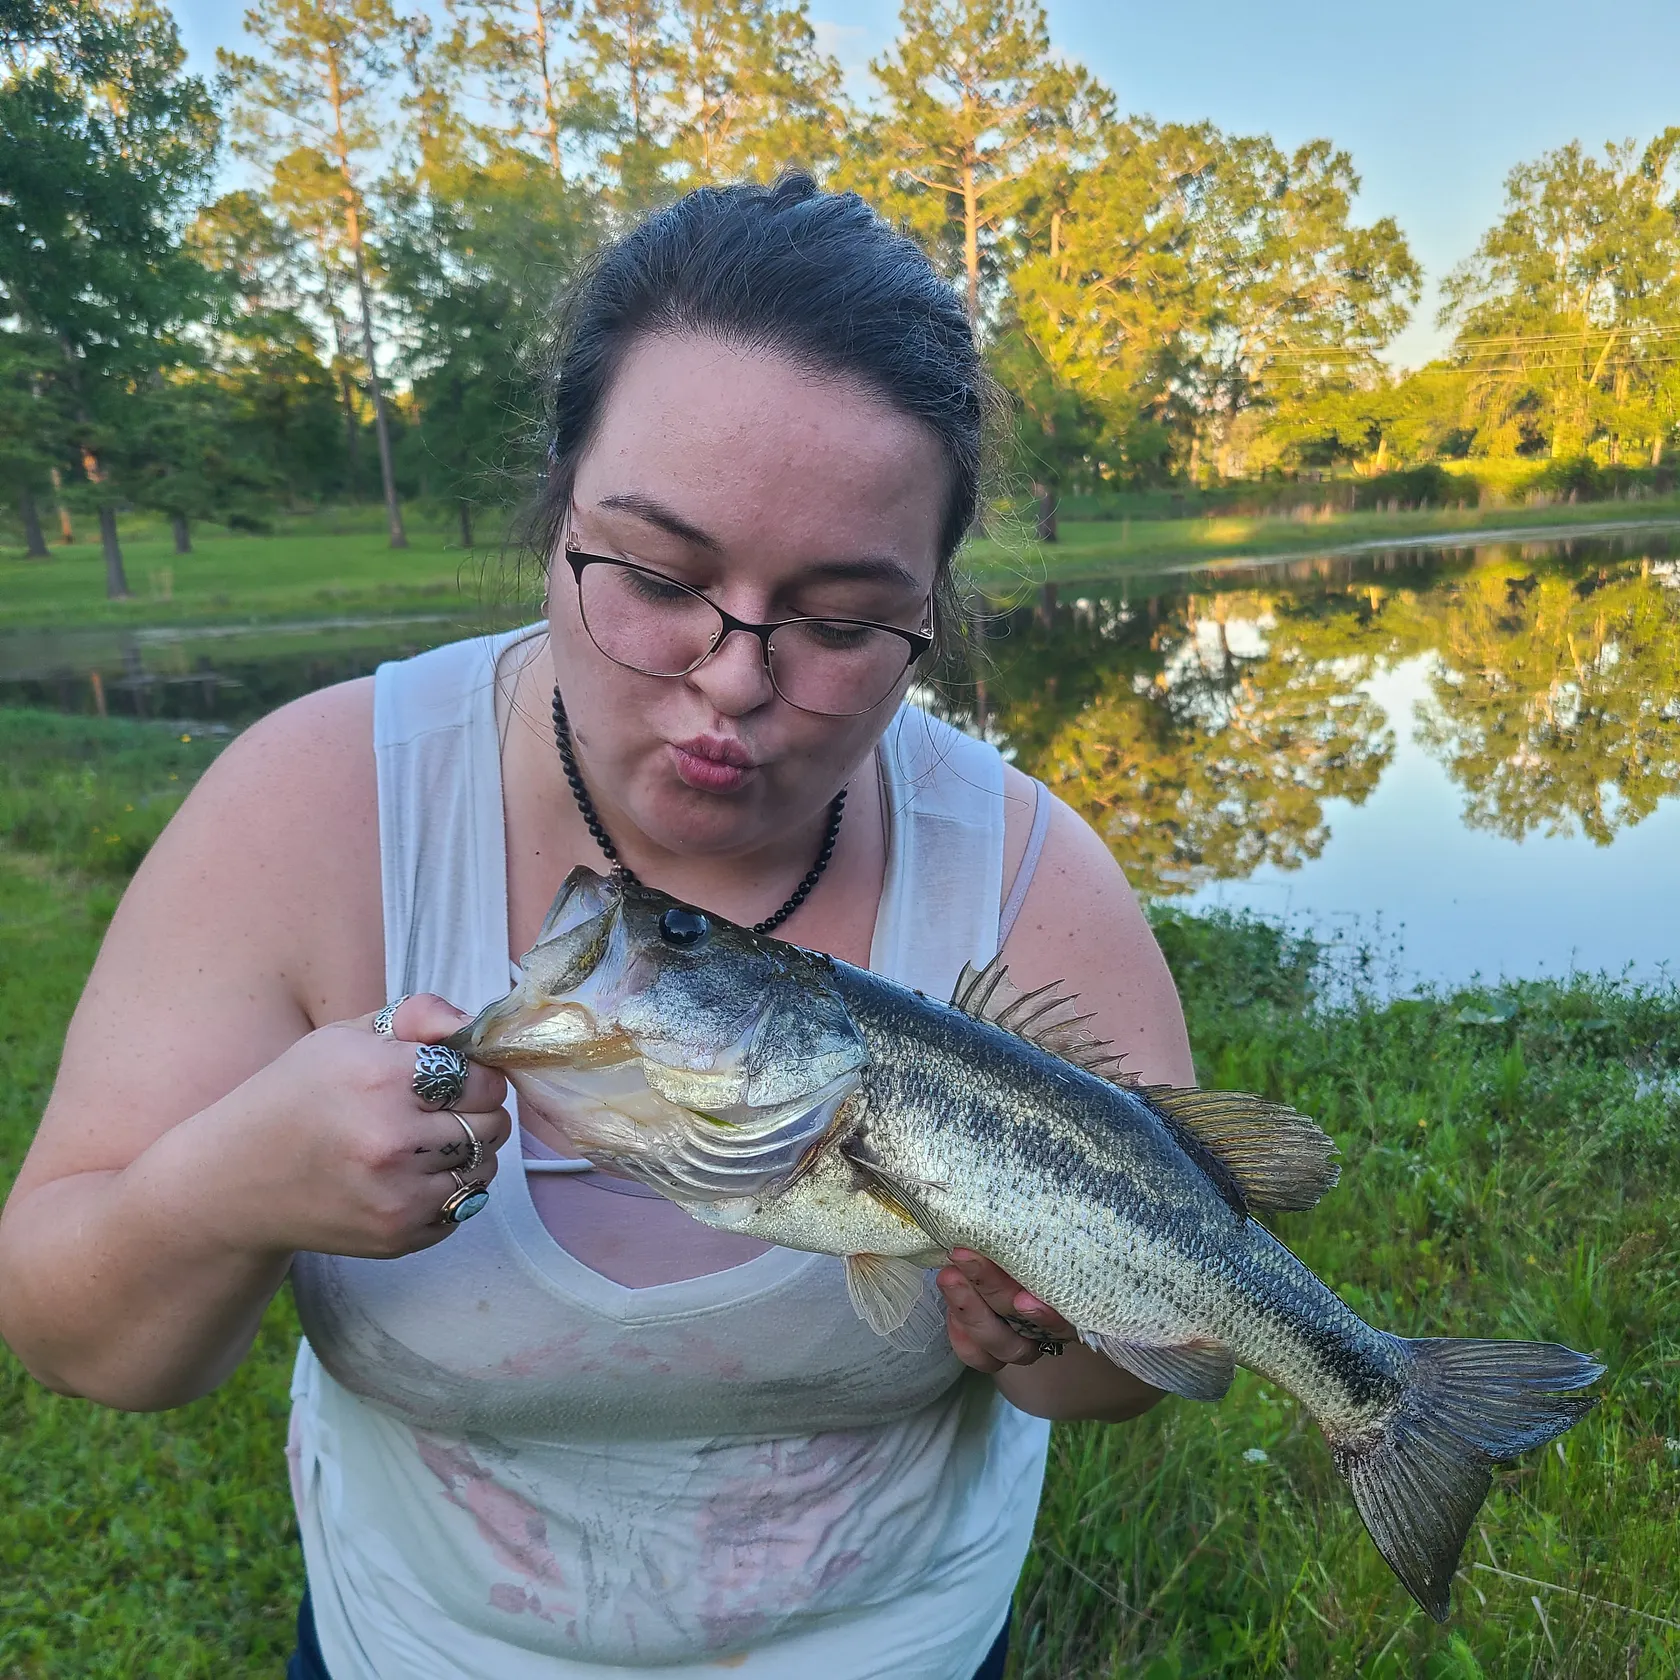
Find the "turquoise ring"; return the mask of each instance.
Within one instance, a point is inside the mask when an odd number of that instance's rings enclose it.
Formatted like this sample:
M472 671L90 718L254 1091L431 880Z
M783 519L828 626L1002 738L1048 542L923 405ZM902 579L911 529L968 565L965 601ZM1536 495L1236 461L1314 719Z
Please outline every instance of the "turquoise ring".
M442 1222L453 1225L462 1224L483 1210L489 1199L488 1185L484 1181L466 1179L458 1169L449 1169L457 1187L446 1200L441 1211Z

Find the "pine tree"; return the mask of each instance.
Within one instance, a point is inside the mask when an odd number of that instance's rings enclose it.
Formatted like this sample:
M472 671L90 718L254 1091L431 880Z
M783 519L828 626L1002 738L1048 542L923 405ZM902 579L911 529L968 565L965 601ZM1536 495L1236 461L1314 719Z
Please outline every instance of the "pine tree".
M502 115L501 123L477 130L477 137L493 151L503 146L536 146L555 180L564 183L562 135L579 120L570 84L567 30L573 15L573 0L444 0L454 27L438 53L444 67L454 75L474 78Z
M820 168L836 159L848 117L838 61L819 50L805 5L768 0L672 0L670 101L675 115L669 155L691 183L747 179L770 180L785 167Z
M930 245L951 250L965 279L971 317L981 320L983 282L998 234L1030 191L1035 174L1064 148L1082 113L1105 99L1086 73L1052 59L1044 13L1037 0L905 0L893 52L870 66L882 87L884 109L868 138L872 163L859 170L887 209L903 217Z
M409 29L389 0L260 0L246 15L246 29L264 48L265 58L219 52L218 58L236 86L236 119L245 137L241 150L271 167L282 160L313 163L324 206L330 193L357 300L362 351L373 410L391 547L408 546L397 494L386 396L378 368L369 230L367 176L382 146L380 92L393 75ZM308 180L308 167L292 169L293 182Z

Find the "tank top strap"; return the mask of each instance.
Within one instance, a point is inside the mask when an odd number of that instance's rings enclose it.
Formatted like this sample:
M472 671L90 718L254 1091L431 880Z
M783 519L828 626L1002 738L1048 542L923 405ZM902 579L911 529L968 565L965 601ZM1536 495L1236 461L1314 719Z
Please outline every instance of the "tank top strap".
M387 996L430 990L471 1011L505 992L508 986L506 869L501 772L495 701L496 664L503 649L523 633L467 639L379 667L375 677L374 730L381 858Z
M985 964L997 951L1004 851L1003 761L997 750L913 706L903 706L883 736L879 760L887 822L887 868L871 952L871 969L937 998L949 998L963 963Z

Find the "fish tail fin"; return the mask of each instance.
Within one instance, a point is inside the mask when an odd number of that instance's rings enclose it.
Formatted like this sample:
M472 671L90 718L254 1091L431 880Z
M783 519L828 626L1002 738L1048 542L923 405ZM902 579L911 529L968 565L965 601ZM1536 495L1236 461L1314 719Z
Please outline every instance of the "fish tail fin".
M1491 1466L1560 1436L1596 1404L1598 1397L1580 1392L1603 1374L1604 1366L1559 1344L1486 1340L1428 1339L1404 1342L1412 1362L1397 1408L1378 1428L1359 1436L1330 1441L1337 1466L1349 1483L1361 1516L1375 1545L1420 1606L1437 1621L1445 1621L1450 1609L1450 1584L1471 1523L1491 1484Z

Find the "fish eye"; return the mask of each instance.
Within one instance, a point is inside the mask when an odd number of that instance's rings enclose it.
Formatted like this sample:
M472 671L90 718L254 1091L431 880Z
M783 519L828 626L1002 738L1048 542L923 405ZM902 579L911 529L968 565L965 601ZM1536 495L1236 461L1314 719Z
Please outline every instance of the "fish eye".
M684 949L696 947L705 941L710 931L709 922L706 916L694 910L682 907L673 907L665 911L660 918L659 927L661 936L667 944Z

